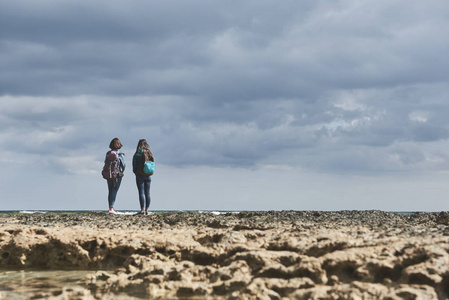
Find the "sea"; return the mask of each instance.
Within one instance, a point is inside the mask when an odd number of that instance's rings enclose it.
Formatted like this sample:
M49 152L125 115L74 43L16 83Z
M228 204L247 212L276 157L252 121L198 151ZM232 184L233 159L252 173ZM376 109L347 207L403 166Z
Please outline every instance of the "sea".
M64 214L85 213L108 213L104 210L0 210L0 214L4 213L5 214ZM155 210L153 211L149 211L149 214L157 213L180 212L192 212L207 213L211 213L215 215L230 213L239 213L243 211L219 210L161 210ZM133 215L137 213L137 210L123 210L121 211L117 211L117 214L122 215Z
M108 213L104 210L0 210L0 214L62 214L87 213ZM249 212L254 211L260 211L258 210L237 210L239 211L231 210L156 210L152 211L149 211L149 214L157 213L182 212L187 212L210 213L216 215L232 213ZM118 212L118 214L125 215L133 215L137 213L137 210L123 210ZM417 213L414 211L384 211L389 213L406 214L410 214ZM430 210L428 213L432 213Z

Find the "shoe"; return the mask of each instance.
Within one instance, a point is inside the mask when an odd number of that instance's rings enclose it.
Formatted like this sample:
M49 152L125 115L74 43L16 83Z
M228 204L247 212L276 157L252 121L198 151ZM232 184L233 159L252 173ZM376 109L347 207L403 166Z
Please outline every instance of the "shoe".
M109 215L114 215L118 213L114 210L109 210L108 214L109 212Z
M148 215L148 211L144 211L146 212L143 214Z
M140 211L135 214L136 215L143 215L146 213L142 211Z

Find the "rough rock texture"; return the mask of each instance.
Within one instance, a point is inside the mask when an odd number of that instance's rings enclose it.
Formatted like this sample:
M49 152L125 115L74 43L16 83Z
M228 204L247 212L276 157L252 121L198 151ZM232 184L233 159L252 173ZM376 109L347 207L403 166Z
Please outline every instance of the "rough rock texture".
M329 212L293 211L273 212L230 213L218 215L197 212L157 213L147 216L107 215L99 213L25 215L21 214L0 214L0 268L36 268L93 270L84 281L84 290L64 290L59 293L43 294L41 298L64 299L106 299L118 294L139 298L250 299L449 299L449 213L435 213L396 214L377 211L351 211Z

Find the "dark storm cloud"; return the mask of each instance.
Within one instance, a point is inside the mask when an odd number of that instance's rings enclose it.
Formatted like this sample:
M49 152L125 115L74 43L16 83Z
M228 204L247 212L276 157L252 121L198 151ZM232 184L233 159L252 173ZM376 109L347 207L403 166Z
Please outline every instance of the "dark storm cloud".
M32 6L29 1L2 1L0 17L2 32L2 69L6 71L1 78L1 94L42 95L62 95L87 94L106 95L193 94L210 100L231 101L265 98L294 97L315 97L325 90L337 88L369 88L438 80L445 76L448 59L443 57L437 59L427 56L442 51L446 45L441 29L444 13L432 14L432 23L418 9L431 10L436 8L412 4L400 17L392 16L398 5L350 5L344 1L333 4L322 2L285 2L281 5L268 2L251 2L241 5L199 1L174 3L135 1L123 3L77 1L73 2L44 1Z
M175 8L166 4L137 1L111 5L110 2L77 2L63 3L56 1L42 1L38 6L26 1L18 2L2 2L1 17L2 38L1 47L2 56L1 65L8 74L2 76L1 94L48 95L100 94L113 95L131 93L141 94L164 89L163 76L158 76L159 83L152 80L148 82L157 72L190 65L189 59L194 63L200 51L190 46L192 43L201 47L201 40L207 38L208 32L212 30L218 19L203 12L211 6L206 2L178 3Z
M99 151L98 136L122 136L131 147L140 138L150 136L163 162L175 165L255 166L267 162L337 172L374 172L432 168L448 158L434 151L420 147L420 143L444 143L448 138L448 59L449 40L445 31L449 22L449 10L445 1L413 2L369 1L365 2L283 1L214 2L197 0L186 2L138 1L115 2L107 1L40 1L38 5L30 1L1 1L0 8L0 92L4 100L0 123L6 128L0 145L21 144L20 137L30 136L35 143L33 150L44 153L50 147L57 157L74 150ZM20 149L32 149L25 145Z

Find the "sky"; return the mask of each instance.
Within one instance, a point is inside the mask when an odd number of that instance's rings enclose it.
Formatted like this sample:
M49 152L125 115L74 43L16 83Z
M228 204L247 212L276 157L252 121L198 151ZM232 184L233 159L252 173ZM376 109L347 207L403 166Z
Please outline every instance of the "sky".
M284 0L211 1L207 0L171 1L137 0L115 1L61 0L1 0L0 9L0 210L107 210L107 183L100 175L109 142L116 136L123 142L127 166L115 206L116 210L139 210L139 202L131 161L139 139L147 138L156 159L156 172L152 178L150 210L326 210L447 211L449 207L449 4L446 0L358 1Z

